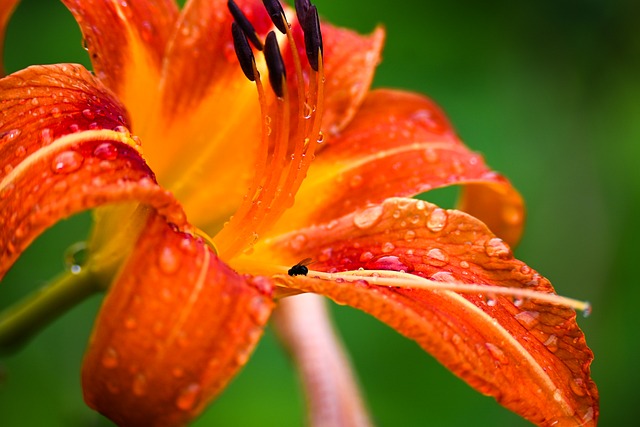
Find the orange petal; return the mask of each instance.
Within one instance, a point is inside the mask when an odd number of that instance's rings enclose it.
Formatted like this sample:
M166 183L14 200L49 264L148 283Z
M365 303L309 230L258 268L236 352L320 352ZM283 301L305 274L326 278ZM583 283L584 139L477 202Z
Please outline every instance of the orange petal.
M184 225L185 219L183 211L171 195L156 184L154 175L141 157L139 143L125 128L125 111L105 87L84 68L77 65L64 64L30 67L0 80L0 243L0 278L4 274L26 246L48 227L61 219L83 210L109 203L132 200L146 203L159 209L169 220L179 226Z
M163 0L151 2L110 0L63 0L79 24L97 76L124 101L132 115L137 129L142 129L151 108L157 101L157 94L164 52L178 16L178 10L176 2L172 0Z
M4 77L3 55L4 41L6 29L9 20L15 8L19 2L19 0L3 0L0 4L0 77Z
M288 230L308 224L325 222L372 203L378 203L390 196L413 196L432 189L457 184L466 185L462 206L467 212L486 222L494 232L510 243L516 243L521 234L524 212L522 198L506 179L489 169L480 155L472 152L460 142L443 113L431 100L415 94L389 90L376 90L369 93L362 107L352 122L338 137L329 140L310 169L308 177L296 197L296 204L281 220L279 230Z
M373 280L348 281L348 275L332 280L318 279L311 270L308 276L283 277L288 287L303 291L323 294L342 304L348 304L368 312L418 343L449 369L479 391L493 396L504 406L539 425L595 425L598 417L598 392L590 376L590 365L593 355L575 321L576 315L572 309L531 299L519 300L493 294L488 286L484 294L373 286ZM254 256L262 260L291 264L302 258L311 257L316 261L308 268L320 271L337 271L367 269L404 271L439 282L451 282L554 293L551 284L528 266L514 258L509 247L500 239L495 237L483 223L464 213L453 210L446 211L426 202L412 199L389 199L383 203L345 216L337 220L282 236L255 248Z
M178 232L161 218L152 217L140 238L132 255L111 288L102 307L83 366L82 376L85 399L88 404L120 425L141 425L170 426L183 425L200 413L247 361L260 336L273 307L270 282L266 278L240 276L220 261L206 244L190 235Z

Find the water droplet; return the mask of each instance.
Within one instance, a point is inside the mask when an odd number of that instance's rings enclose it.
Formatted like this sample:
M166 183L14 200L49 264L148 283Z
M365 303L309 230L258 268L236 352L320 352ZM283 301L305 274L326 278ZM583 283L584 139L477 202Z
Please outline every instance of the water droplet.
M447 265L449 261L449 257L445 252L438 248L431 248L423 258L425 262L433 266L440 267Z
M445 210L439 208L435 208L431 213L428 219L426 224L427 228L433 232L438 232L444 229L446 225L447 221L447 214Z
M511 256L511 250L502 239L498 238L492 238L485 243L485 251L488 256L493 257L507 258Z
M412 230L407 230L405 233L404 237L405 241L410 242L414 240L416 236L416 232Z
M44 128L41 132L41 133L42 146L50 144L53 140L52 130L48 128Z
M418 210L424 210L426 207L426 203L422 200L418 200L415 204L415 208Z
M553 397L555 401L560 402L563 400L562 394L559 388L554 391Z
M118 365L118 355L116 351L113 347L108 347L105 352L102 359L102 364L104 367L109 369L114 368Z
M125 320L124 324L125 328L131 330L136 328L137 324L137 323L136 319L130 316L128 316Z
M182 389L175 402L177 408L181 410L188 411L194 408L198 402L200 395L201 391L201 387L196 383L192 383L183 389Z
M371 227L376 224L382 215L383 211L383 207L379 205L376 205L359 212L354 215L353 221L355 226L361 229L366 229Z
M64 256L64 262L66 267L71 273L76 274L80 273L83 265L85 264L89 257L89 252L85 241L77 242L68 247L65 251Z
M61 117L61 110L57 107L55 107L51 109L51 114L53 118L57 118Z
M362 253L359 258L360 262L366 262L370 260L374 257L373 253L368 251L366 251Z
M105 142L100 144L94 149L93 154L97 157L102 160L112 160L116 159L118 155L118 151L116 146L109 142Z
M141 396L145 394L147 389L147 380L145 375L141 373L137 373L134 378L134 379L132 387L133 394L137 396Z
M572 378L574 379L570 380L569 385L573 393L581 397L586 395L586 393L584 381L582 378Z
M513 299L513 304L517 307L518 307L522 306L523 302L523 299L521 298L517 298L517 297Z
M318 143L320 144L324 142L324 134L321 130L318 135L317 142Z
M408 272L413 271L414 267L410 263L402 261L399 257L395 256L382 256L366 264L367 269L376 270L382 270L397 271Z
M164 246L160 251L158 258L158 264L162 272L166 274L171 274L175 273L178 269L180 265L180 256L173 248L169 246Z
M84 160L83 156L79 153L75 151L65 151L58 154L53 160L51 166L53 172L60 174L66 174L74 172L78 170L82 165Z
M307 243L307 236L301 233L293 237L289 242L290 247L295 251L300 251L304 249Z
M87 108L82 111L82 115L88 120L92 120L95 118L95 114L92 110Z
M513 317L517 320L524 326L528 329L531 329L537 325L539 321L538 322L539 313L530 311L525 311L518 313Z
M556 352L558 349L558 339L556 335L552 334L548 338L543 344L546 346L548 350L552 352Z
M26 153L26 149L25 147L21 145L22 146L18 146L15 151L15 156L18 157L23 157Z
M470 267L468 266L470 266L468 262L463 260L464 261L461 261L459 265L461 266L459 267L466 269Z
M486 302L487 306L492 307L494 307L497 303L497 299L496 301L495 297L487 296Z
M585 318L590 316L592 312L592 307L590 303L588 302L586 302L586 304L584 308L583 309L583 317L585 317Z
M385 242L381 247L381 252L384 253L388 253L392 252L395 248L395 246L393 243L389 242Z
M39 105L39 100L36 98L32 98L31 100L31 104L35 106Z
M488 342L484 344L488 351L495 360L501 364L505 365L509 363L509 359L499 347L492 343Z
M362 176L360 175L355 175L350 179L349 184L351 188L357 188L361 186L363 184L364 180Z
M520 269L520 271L521 273L526 275L530 274L531 270L531 268L526 265L523 265Z
M311 118L312 113L312 109L310 105L306 102L304 102L303 109L303 115L305 119L307 119Z

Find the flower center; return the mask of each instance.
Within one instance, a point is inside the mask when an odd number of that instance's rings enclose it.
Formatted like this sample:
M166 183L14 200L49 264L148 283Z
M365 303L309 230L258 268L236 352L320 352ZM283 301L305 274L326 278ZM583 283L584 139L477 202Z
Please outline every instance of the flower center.
M323 108L323 47L317 8L307 0L296 1L297 23L303 31L307 62L302 64L290 24L280 3L275 0L265 0L264 5L274 25L282 35L282 42L288 45L284 59L276 31L270 31L263 44L250 22L233 0L229 0L228 7L235 21L232 25L234 48L243 72L249 80L255 82L261 109L262 123L262 134L259 154L255 166L255 173L247 193L238 210L214 239L221 257L228 259L242 252L250 252L253 245L268 228L293 204L295 195L305 177L317 146L322 140L321 123ZM254 48L263 55L268 72L271 91L265 91L254 53ZM287 77L287 64L295 72L291 77Z

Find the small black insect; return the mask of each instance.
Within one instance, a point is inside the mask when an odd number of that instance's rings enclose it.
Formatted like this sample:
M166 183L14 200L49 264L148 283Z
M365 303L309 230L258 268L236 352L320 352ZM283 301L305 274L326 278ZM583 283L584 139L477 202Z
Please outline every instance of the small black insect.
M307 265L311 264L313 259L309 258L305 258L293 266L288 270L288 275L293 276L301 275L305 275L306 276L309 270L308 271Z

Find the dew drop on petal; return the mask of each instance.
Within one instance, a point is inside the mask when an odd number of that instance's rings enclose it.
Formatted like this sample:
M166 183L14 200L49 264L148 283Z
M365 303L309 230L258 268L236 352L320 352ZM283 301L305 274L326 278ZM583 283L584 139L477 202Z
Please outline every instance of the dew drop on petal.
M134 379L132 387L133 394L137 396L141 396L145 394L147 389L147 380L145 375L141 373L137 373L134 378Z
M411 242L415 239L416 235L416 232L412 230L407 230L405 233L404 237L405 241L410 242Z
M559 388L554 391L553 397L555 401L560 402L561 402L563 398L562 399L562 394Z
M586 395L584 380L581 378L572 378L574 379L570 380L569 385L573 393L581 397Z
M95 114L92 110L87 108L82 111L83 118L84 117L89 120L93 120L95 118Z
M102 160L113 160L117 158L118 154L117 147L113 144L109 142L105 142L98 145L94 150L93 155Z
M501 364L505 365L509 363L509 359L499 347L492 343L488 342L484 344L488 351L495 360Z
M552 334L548 338L543 344L545 345L548 350L552 352L556 352L558 349L558 339L556 335Z
M514 317L519 322L528 329L530 329L534 327L538 324L539 320L538 321L539 313L537 312L528 311L524 311L516 314Z
M431 213L428 219L426 224L427 228L433 232L438 232L444 229L446 225L447 221L447 214L445 210L439 208L435 208Z
M366 229L371 227L377 223L381 217L383 212L383 207L379 205L376 205L359 212L355 214L353 218L353 222L355 226L361 229Z
M395 248L395 246L393 243L389 242L385 242L381 247L381 252L384 253L388 253L392 252Z
M84 160L83 156L79 153L75 151L65 151L58 154L53 160L51 164L51 168L53 172L60 174L66 174L74 172L78 170L82 165Z
M493 257L508 258L511 254L511 250L502 239L498 238L492 238L485 243L485 251L488 256Z
M118 355L116 351L113 347L108 347L105 352L102 358L102 365L106 368L115 368L118 364Z
M186 411L192 410L196 405L198 403L201 392L201 387L196 383L192 383L187 386L181 390L175 402L178 409Z
M459 267L466 269L470 267L468 266L470 266L468 262L463 260L464 261L461 261L459 265L461 266Z
M449 257L445 252L438 248L431 248L423 258L424 261L430 265L434 266L439 267L446 265L449 261Z
M25 147L21 145L22 146L18 146L15 151L15 156L19 158L19 157L23 157L26 153L26 149Z
M166 246L160 250L158 258L158 265L160 268L160 270L166 274L171 274L175 273L178 269L180 265L180 256L172 247Z
M366 251L362 253L359 258L360 262L366 262L371 260L374 256L374 255L372 252Z
M295 251L300 251L304 249L307 243L307 238L305 234L300 233L293 237L289 242L290 247Z

